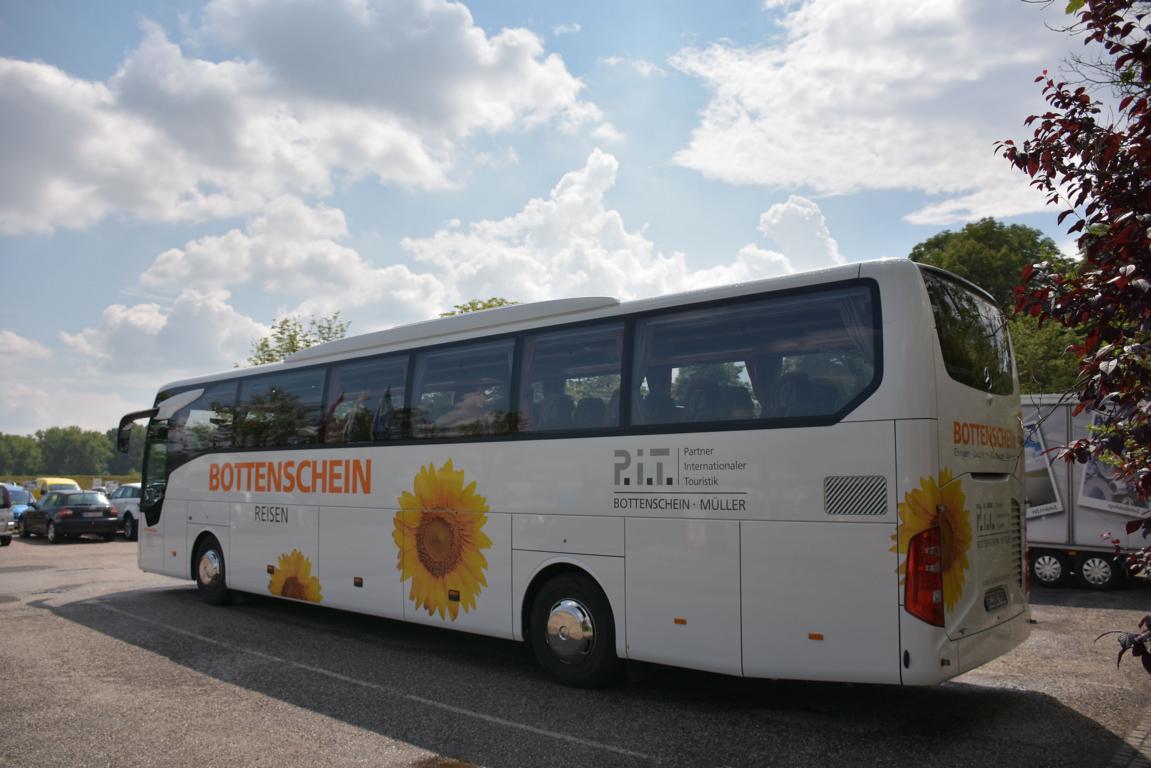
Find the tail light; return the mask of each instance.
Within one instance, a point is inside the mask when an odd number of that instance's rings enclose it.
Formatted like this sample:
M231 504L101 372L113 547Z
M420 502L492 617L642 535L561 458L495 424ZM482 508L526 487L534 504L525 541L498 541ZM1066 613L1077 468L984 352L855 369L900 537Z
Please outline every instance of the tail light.
M944 626L941 531L939 527L931 527L912 537L909 543L908 551L904 601L905 609L914 616L934 626Z
M73 511L69 508L61 508L56 515L60 518L69 518L73 516Z

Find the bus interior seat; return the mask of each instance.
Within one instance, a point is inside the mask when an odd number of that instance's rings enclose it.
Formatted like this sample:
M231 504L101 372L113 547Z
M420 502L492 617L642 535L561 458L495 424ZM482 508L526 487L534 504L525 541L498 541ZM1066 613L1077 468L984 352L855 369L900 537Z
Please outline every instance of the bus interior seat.
M644 411L646 412L646 423L656 424L661 423L674 423L682 420L682 411L676 404L669 395L656 393L649 393L643 400Z
M831 381L824 379L810 379L806 386L798 390L795 398L785 412L785 416L803 416L826 415L833 413L839 409L840 399L838 387Z
M756 414L754 404L750 393L744 385L725 385L720 388L720 400L727 413L727 418L738 420L755 418Z
M541 404L538 424L540 429L566 429L572 426L574 403L573 399L565 394L551 395L544 399Z
M602 426L604 423L607 406L601 399L589 396L579 400L575 408L573 419L573 426L579 428L588 428Z

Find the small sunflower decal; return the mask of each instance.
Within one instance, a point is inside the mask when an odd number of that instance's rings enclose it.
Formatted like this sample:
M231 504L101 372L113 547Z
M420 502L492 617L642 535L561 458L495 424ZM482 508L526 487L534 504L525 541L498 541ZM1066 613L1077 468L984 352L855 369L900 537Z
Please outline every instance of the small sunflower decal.
M891 551L906 554L911 538L930 527L938 525L940 529L944 605L950 611L961 597L969 564L968 557L972 536L965 496L960 482L952 482L951 470L943 469L937 485L934 477L921 478L919 487L909 491L898 505L899 523L898 533L891 537L897 543ZM906 562L899 565L902 583L904 578Z
M488 564L482 550L491 547L492 542L483 531L489 509L484 496L477 494L475 480L465 486L465 475L448 460L437 470L434 464L422 466L414 481L412 493L405 491L398 499L400 509L395 515L393 537L398 549L397 568L402 572L402 582L411 579L409 599L432 615L438 613L441 619L448 615L453 622L458 616L460 605L466 612L476 608L476 597L487 584L485 574Z
M311 574L312 565L310 559L294 548L290 553L279 556L277 566L268 584L270 594L317 603L322 601L321 585L319 579Z

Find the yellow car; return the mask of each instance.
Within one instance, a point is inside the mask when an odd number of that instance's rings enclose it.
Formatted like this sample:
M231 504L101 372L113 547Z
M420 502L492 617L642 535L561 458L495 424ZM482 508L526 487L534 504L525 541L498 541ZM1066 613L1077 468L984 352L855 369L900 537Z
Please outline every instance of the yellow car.
M37 500L42 500L50 491L76 491L81 490L77 482L68 478L52 477L40 477L36 479L36 487L34 492Z

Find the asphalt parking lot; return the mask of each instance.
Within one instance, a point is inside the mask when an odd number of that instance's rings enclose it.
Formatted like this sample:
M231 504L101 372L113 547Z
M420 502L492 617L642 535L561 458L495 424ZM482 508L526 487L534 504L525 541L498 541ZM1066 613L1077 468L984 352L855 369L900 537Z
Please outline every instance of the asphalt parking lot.
M1132 628L1151 607L1148 585L1106 594L1062 590L1033 592L1034 627L1029 641L1011 654L942 686L921 689L747 680L662 668L646 668L628 685L601 691L578 691L552 684L537 671L525 646L258 597L224 609L204 605L190 583L142 573L135 566L135 544L74 541L55 546L36 538L0 549L0 702L5 726L0 741L0 765L9 766L502 766L794 766L1128 766L1151 757L1151 679L1137 663L1115 667L1113 641L1092 642L1103 628Z

